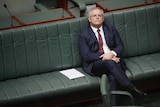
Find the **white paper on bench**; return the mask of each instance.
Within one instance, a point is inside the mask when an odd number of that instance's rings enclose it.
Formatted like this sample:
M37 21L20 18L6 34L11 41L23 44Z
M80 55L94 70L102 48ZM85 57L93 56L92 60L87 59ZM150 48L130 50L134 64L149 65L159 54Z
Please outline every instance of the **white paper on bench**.
M79 77L83 77L86 76L77 70L73 68L71 69L69 69L60 71L60 73L61 73L70 79L81 78Z

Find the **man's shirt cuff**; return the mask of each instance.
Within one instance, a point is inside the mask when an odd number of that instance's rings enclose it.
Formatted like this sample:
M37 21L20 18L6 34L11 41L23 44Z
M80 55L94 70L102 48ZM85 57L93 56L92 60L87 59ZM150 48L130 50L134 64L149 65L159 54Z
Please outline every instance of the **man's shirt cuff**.
M117 53L114 51L110 51L115 55L113 56L117 56Z

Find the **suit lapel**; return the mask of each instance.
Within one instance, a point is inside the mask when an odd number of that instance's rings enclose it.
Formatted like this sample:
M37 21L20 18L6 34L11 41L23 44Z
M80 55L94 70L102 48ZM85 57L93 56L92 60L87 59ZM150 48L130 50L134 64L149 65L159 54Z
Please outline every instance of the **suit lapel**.
M97 38L96 37L96 36L91 27L89 27L89 32L91 36L91 37L93 40L98 42Z
M91 51L96 52L97 51L99 47L98 46L98 41L95 34L92 29L93 28L89 27L88 32L90 36L89 39L91 40L87 43L90 45Z
M106 43L108 46L109 48L110 45L109 38L110 34L109 36L109 31L105 25L103 25L103 29L105 38Z

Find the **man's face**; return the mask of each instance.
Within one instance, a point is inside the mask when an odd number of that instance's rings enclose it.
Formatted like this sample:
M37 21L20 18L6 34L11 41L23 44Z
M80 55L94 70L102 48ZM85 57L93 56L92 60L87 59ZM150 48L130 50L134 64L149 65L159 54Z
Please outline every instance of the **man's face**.
M102 11L98 9L93 9L95 10L92 10L89 17L88 18L88 19L90 23L93 27L100 27L102 24L104 20L103 12Z

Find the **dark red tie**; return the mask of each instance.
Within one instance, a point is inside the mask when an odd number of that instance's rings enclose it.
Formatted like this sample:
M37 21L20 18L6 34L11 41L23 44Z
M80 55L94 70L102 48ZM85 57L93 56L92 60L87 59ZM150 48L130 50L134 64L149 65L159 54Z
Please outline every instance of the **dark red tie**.
M98 33L99 45L99 52L104 53L103 46L103 42L102 37L100 33L100 32L99 28L97 31Z

